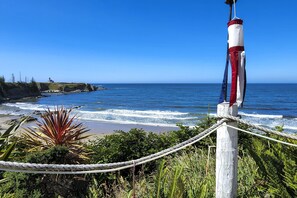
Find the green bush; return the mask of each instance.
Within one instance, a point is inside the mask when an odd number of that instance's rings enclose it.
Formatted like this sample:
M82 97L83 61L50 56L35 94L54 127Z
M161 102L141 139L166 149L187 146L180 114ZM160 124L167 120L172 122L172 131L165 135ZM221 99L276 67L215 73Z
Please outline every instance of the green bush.
M91 163L107 163L127 161L140 158L160 151L168 148L186 140L198 134L211 126L216 122L215 118L206 117L205 119L201 120L195 128L179 125L180 129L176 131L172 131L158 134L151 132L146 132L141 129L132 129L128 132L120 131L110 135L90 141L87 145L90 150L92 151L90 157ZM119 173L99 174L95 176L97 183L104 184L108 190L113 185L118 182L117 179L120 174L125 179L131 180L132 176L130 170L123 170ZM142 166L137 166L135 172L137 176L140 173L149 174L155 171L160 161L158 160L146 164ZM215 145L215 135L213 135L195 144L194 147L201 148L207 148L207 145ZM176 153L171 155L174 156L179 153ZM108 191L104 190L102 191L106 192Z
M216 145L216 137L215 133L188 148L166 157L164 161L158 160L141 166L137 166L134 175L132 169L124 170L112 173L96 174L86 177L59 175L40 175L36 174L4 173L0 190L0 197L55 197L59 196L66 197L130 197L133 193L132 177L136 179L136 197L213 197L215 189L215 153L212 149L208 154L208 146ZM273 143L241 133L239 133L238 197L297 197L297 154L296 147L285 146L278 143ZM206 117L198 123L194 129L180 125L180 130L157 134L139 129L132 129L128 132L120 131L110 135L92 140L84 145L87 149L91 150L89 157L90 163L105 163L118 162L136 159L152 154L170 147L188 139L200 133L211 126L216 122L215 118ZM29 146L20 140L16 147L17 151L12 157L26 162L39 163L71 164L76 163L73 151L69 153L69 148L58 146L46 150L24 155ZM296 144L297 142L282 138L277 138ZM251 130L245 125L239 125L240 128Z
M2 197L10 194L16 197L55 197L59 196L66 197L83 197L87 192L89 182L87 178L77 175L61 175L39 174L16 173L12 172L5 172L3 175L2 184L0 187L0 196ZM24 162L36 163L59 164L71 164L75 163L72 155L66 147L57 146L47 150L33 153L27 156Z
M297 151L296 147L289 146L278 143L268 141L264 139L253 138L250 144L245 145L259 168L261 175L261 181L259 181L259 185L258 190L261 191L266 192L267 196L270 195L277 195L281 197L297 197ZM271 137L292 143L297 144L297 141L286 139L288 138L280 138L273 135Z
M102 187L105 185L100 186L98 180L93 181L89 191L89 197L96 197L96 195L100 195L102 197L132 197L133 191L135 191L136 197L150 198L173 197L205 198L206 197L212 198L215 194L215 151L211 150L209 154L207 149L199 148L191 146L188 150L183 150L179 155L172 157L166 157L166 159L161 161L155 171L150 174L139 174L136 178L135 186L134 190L131 180L126 179L121 176L118 176L116 181L113 185L109 187L109 191L104 191ZM243 157L239 159L238 192L238 197L263 197L257 190L257 181L259 177L256 164L251 156L250 157L246 152Z
M207 118L199 122L200 123L196 127L192 129L186 126L179 125L180 129L176 131L172 131L164 133L157 134L152 132L146 132L142 129L132 129L128 132L120 131L116 131L116 133L106 136L102 138L98 138L94 140L89 142L88 146L93 152L91 159L93 163L98 163L117 162L131 160L146 156L152 154L170 147L176 144L184 141L198 134L215 123L217 119L211 118ZM214 135L210 138L202 141L194 145L203 147L210 143L214 143Z

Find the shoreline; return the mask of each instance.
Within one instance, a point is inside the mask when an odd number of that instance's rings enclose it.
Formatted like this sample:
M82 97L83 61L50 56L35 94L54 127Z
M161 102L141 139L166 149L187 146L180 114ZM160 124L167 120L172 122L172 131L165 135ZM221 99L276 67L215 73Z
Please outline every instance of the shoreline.
M113 123L100 121L80 120L79 121L83 123L83 125L90 129L89 133L97 135L98 134L102 135L103 134L111 134L116 132L114 131L121 130L127 132L131 129L135 128L142 129L148 132L161 133L179 129L179 127L174 127L154 126L149 125L133 124L127 124Z
M142 129L149 132L159 133L166 132L179 129L179 127L173 127L155 126L136 124L127 124L113 123L100 121L84 120L79 120L79 119L76 121L83 123L83 126L90 130L87 133L93 136L102 136L112 134L116 132L114 131L121 130L127 132L132 129L135 128ZM0 133L3 133L10 125L5 122L7 122L13 119L16 119L21 117L22 116L14 115L0 114ZM17 132L21 132L25 127L34 126L35 122L34 121L23 124L22 127Z

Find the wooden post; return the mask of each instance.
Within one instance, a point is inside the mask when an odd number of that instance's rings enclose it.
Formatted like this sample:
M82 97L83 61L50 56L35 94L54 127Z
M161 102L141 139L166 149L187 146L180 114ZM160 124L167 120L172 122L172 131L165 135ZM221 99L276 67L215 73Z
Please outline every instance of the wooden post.
M238 152L238 134L237 130L229 128L225 126L221 126L217 131L216 159L216 198L232 198L236 197L237 193L237 174L238 158L237 160ZM228 115L237 116L238 112L238 108L236 103L231 107L229 107L229 102L225 102L217 105L217 115L222 116ZM228 125L237 126L237 122L228 122ZM223 124L226 125L226 123Z

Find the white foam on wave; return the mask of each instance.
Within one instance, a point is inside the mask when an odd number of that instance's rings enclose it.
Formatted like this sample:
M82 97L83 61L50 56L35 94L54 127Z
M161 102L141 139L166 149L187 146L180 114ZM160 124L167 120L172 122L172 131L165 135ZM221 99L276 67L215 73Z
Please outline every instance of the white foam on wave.
M13 115L14 116L22 114L23 113L18 112L14 112L9 110L0 110L0 114L5 115Z
M218 115L215 113L209 113L208 115L212 117L216 117Z
M88 118L78 117L78 119L83 120L94 121L110 123L121 124L138 125L152 126L167 127L177 127L176 124L160 123L154 123L138 122L126 120L109 120L97 118Z
M292 126L288 126L284 125L283 128L286 129L293 130L297 132L297 125L296 127Z
M276 119L281 119L285 116L281 115L272 115L262 114L250 113L238 112L239 115L247 117L260 118ZM215 113L211 113L208 115L213 116L217 116L217 114Z
M152 110L143 111L137 110L115 109L106 109L108 110L97 111L93 111L73 110L77 114L80 119L86 120L101 121L114 123L125 124L133 124L144 125L155 126L172 127L176 127L176 123L183 121L187 121L192 120L197 118L191 117L188 113L168 111Z
M259 118L278 119L282 119L283 117L283 115L275 115L259 114L250 114L241 112L237 113L242 116L248 117ZM211 116L215 116L214 117L218 115L215 113L211 113L207 115Z
M283 115L274 115L258 114L251 114L240 112L239 111L239 115L245 116L248 117L263 118L278 119L282 119L283 117Z
M88 120L106 122L124 124L135 124L155 126L171 127L175 127L176 123L185 121L185 122L196 119L196 117L191 116L187 113L174 111L148 110L138 110L116 109L110 109L99 111L90 111L74 109L73 113L78 115L78 118L84 120ZM34 111L43 111L48 108L54 110L56 106L49 106L38 104L27 103L21 102L15 103L7 103L3 104L6 108L2 109L0 113L12 115L28 114Z
M109 110L97 111L78 111L79 114L82 114L82 116L86 115L94 117L111 116L131 117L138 118L142 118L161 119L168 119L189 120L197 118L195 117L187 117L188 113L177 112L167 111L163 111L155 110L157 111L150 110L146 111L132 110L107 109Z
M247 121L256 125L265 126L272 128L272 129L276 127L277 126L283 126L284 129L289 130L289 131L295 133L293 132L297 130L297 121L296 123L297 118L285 118L281 115L275 115L257 114L251 114L240 112L239 111L239 115L241 115L243 119ZM215 116L216 116L216 113L212 113L208 115Z
M53 109L55 108L53 107L43 105L28 103L16 102L18 103L4 103L3 105L10 107L16 107L20 109L27 110L38 111L42 111L48 108Z

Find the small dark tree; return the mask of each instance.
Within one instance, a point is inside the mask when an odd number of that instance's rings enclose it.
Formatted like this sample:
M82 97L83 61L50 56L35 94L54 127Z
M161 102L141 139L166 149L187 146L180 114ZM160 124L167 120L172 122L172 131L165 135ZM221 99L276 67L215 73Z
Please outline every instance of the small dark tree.
M12 76L12 83L15 83L15 77L13 73Z
M0 76L0 83L3 84L5 83L5 77L4 76Z
M36 83L35 79L33 78L35 77L32 77L31 82L32 84Z

